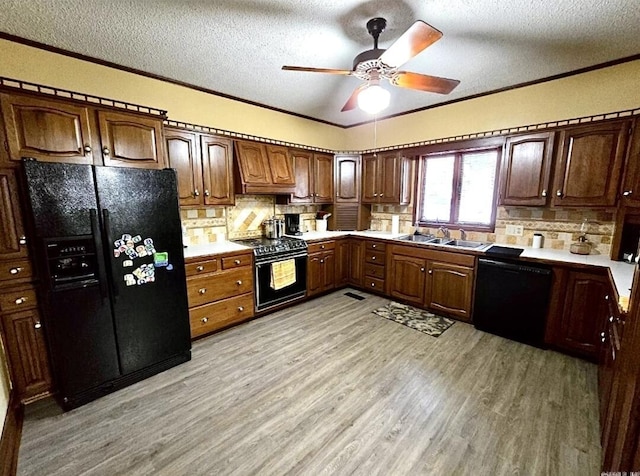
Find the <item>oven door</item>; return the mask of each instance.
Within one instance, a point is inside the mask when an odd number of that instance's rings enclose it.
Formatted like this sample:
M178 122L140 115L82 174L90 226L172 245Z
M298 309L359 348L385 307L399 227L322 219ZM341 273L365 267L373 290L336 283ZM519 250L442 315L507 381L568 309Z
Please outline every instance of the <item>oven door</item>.
M262 263L256 263L255 268L256 311L261 311L271 307L298 299L304 297L306 292L307 254L294 257L296 272L295 270L296 279L294 283L281 289L276 290L271 287L271 264L291 258L277 259Z

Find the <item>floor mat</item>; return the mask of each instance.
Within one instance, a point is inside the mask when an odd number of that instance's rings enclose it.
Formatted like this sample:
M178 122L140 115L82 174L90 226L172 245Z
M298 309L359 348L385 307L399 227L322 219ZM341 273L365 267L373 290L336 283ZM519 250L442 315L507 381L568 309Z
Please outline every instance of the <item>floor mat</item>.
M436 315L428 311L395 302L390 302L389 304L373 311L373 313L385 318L404 325L434 337L438 337L454 324L454 320Z

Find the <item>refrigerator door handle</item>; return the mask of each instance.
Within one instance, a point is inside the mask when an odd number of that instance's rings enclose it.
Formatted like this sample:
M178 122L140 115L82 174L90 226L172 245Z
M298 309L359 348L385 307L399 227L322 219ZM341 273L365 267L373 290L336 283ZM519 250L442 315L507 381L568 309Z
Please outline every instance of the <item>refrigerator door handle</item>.
M110 213L108 209L102 209L103 221L106 239L109 244L113 244L114 242L111 235L110 217ZM118 287L114 282L114 286L112 286L112 294L115 300L118 295Z
M98 219L98 213L97 209L90 209L90 217L91 227L92 233L96 247L96 252L100 252L98 250L102 249L101 234ZM102 300L108 299L109 295L108 287L106 279L104 279L104 271L99 275L100 291ZM102 260L99 260L100 265L103 265Z

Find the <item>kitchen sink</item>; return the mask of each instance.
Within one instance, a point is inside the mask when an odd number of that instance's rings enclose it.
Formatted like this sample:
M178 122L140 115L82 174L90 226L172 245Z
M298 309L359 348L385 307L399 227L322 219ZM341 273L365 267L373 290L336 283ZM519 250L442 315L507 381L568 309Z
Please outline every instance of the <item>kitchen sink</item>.
M397 238L400 240L433 245L439 245L447 247L449 246L454 247L473 249L479 248L488 244L486 243L478 241L464 240L460 240L443 237L439 237L437 238L432 235L406 235Z
M451 238L446 238L442 237L444 238L434 238L429 241L430 244L442 245L446 245L450 244L453 240L449 239Z
M478 248L485 245L487 243L482 242L466 240L451 240L448 242L442 244L444 244L448 246L453 246L467 248Z
M415 235L416 234L412 235L408 235L399 237L398 239L405 241L409 241L427 243L432 243L435 238L433 235L419 235L421 234Z

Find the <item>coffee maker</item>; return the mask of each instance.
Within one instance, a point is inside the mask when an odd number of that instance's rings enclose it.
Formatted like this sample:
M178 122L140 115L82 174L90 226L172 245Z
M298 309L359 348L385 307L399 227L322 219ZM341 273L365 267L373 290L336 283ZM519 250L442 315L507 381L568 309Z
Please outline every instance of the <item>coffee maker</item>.
M290 235L297 236L302 235L300 214L295 213L288 213L284 214L285 220L285 234Z

